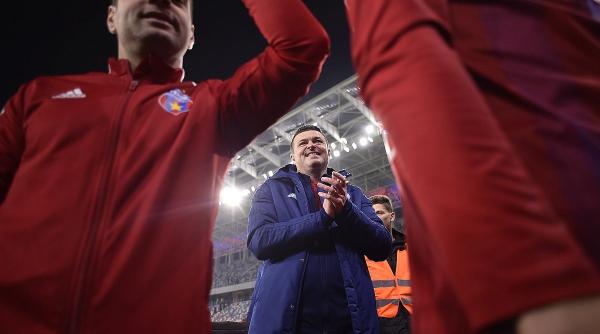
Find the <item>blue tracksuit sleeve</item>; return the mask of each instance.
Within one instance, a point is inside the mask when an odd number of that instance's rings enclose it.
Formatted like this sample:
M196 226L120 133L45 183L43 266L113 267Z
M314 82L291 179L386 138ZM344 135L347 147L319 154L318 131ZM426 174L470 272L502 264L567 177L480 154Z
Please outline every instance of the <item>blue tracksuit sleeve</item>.
M350 232L344 234L352 238L352 244L356 247L355 251L365 255L370 259L376 261L381 261L386 259L390 255L392 242L391 235L377 215L372 207L371 201L366 198L359 190L360 195L355 200L356 204L349 199L341 212L336 216L336 221L340 226L340 228L349 230Z
M323 210L289 219L281 222L277 210L288 214L294 208L286 207L276 208L275 201L269 184L267 182L259 188L254 197L249 215L249 220L247 246L258 260L276 259L285 257L293 253L306 249L315 238L327 232L329 228L328 222L330 219Z

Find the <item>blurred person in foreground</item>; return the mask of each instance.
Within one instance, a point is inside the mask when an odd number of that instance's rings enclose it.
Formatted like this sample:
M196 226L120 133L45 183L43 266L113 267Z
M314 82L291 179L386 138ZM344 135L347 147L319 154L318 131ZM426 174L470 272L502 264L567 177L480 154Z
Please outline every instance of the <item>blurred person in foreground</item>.
M329 47L328 36L300 0L243 0L244 4L268 43L265 51L242 66L228 80L210 80L197 83L183 80L183 57L194 41L191 0L116 0L108 7L107 24L109 32L116 35L119 59L109 59L109 72L38 78L20 88L0 112L0 321L0 333L209 333L210 322L207 304L212 272L211 236L218 205L218 192L231 157L289 109L316 79Z
M388 130L392 165L406 196L405 219L411 247L410 257L414 308L412 330L416 333L597 333L600 326L600 216L600 87L600 10L597 0L556 0L482 1L444 0L370 1L346 0L352 35L353 60L357 69L363 98Z

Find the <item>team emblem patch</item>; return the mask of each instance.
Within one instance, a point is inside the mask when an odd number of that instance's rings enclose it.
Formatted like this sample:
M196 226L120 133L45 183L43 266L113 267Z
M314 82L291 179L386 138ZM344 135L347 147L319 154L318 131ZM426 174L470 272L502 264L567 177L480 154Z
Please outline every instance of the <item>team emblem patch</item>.
M161 95L158 100L159 105L166 111L176 116L189 111L193 103L192 99L187 95L180 89L175 89Z

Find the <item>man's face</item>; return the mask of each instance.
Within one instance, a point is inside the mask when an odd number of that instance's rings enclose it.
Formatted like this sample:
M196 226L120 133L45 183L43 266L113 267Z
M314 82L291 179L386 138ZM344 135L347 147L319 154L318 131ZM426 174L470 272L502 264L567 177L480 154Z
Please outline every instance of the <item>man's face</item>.
M328 155L326 139L320 131L310 130L297 134L293 141L293 147L292 158L299 172L310 175L310 170L321 169L325 169L328 164Z
M389 212L383 204L373 204L373 208L378 216L383 222L386 228L391 232L392 228L392 224L394 220L395 216L394 212Z
M153 54L165 59L170 59L176 57L182 57L186 50L192 46L194 40L190 0L118 0L117 6L109 6L107 24L110 31L118 36L120 52L122 48L130 52L140 52L144 54Z

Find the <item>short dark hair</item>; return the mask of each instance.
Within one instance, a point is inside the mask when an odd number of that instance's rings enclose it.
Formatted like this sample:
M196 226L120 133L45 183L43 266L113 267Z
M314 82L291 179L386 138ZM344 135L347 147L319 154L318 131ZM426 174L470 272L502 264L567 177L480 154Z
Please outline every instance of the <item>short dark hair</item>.
M375 195L370 197L370 199L373 205L377 204L381 204L385 207L387 211L392 212L394 213L391 199L387 196L383 195Z
M325 135L319 127L315 125L311 124L307 124L300 126L295 132L291 140L290 147L292 152L294 151L293 142L297 135L303 132L310 131L316 131L320 133L325 137Z

